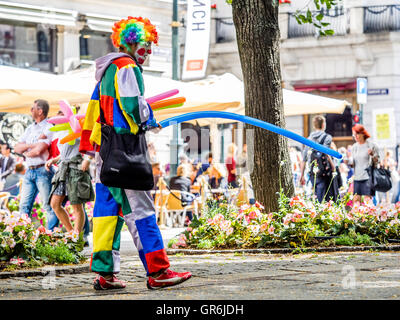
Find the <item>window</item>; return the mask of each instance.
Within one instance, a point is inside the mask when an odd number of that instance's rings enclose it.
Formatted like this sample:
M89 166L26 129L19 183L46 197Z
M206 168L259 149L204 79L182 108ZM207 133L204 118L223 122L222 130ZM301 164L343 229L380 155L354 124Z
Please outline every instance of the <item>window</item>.
M53 71L53 50L55 38L54 35L55 31L54 30L40 24L14 23L0 22L0 65L4 65L13 66L45 71Z
M88 29L83 29L80 34L80 58L83 60L94 60L111 52L116 51L114 47L110 38L111 34L106 32L93 31Z

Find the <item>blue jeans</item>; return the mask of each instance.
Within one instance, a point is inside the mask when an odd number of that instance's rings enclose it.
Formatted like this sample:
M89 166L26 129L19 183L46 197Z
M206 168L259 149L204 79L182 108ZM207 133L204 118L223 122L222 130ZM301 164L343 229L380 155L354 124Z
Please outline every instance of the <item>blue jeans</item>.
M327 191L328 184L326 180L321 178L317 177L315 181L315 194L317 198L317 200L321 203L324 199L325 201L324 197ZM314 184L314 180L312 180L313 185Z
M25 213L31 216L31 212L37 195L39 192L41 199L42 205L47 215L47 229L52 230L59 225L59 221L56 215L49 204L48 205L51 188L51 181L54 174L53 171L46 171L44 166L36 169L28 169L25 174L22 185L21 199L20 204L20 212Z

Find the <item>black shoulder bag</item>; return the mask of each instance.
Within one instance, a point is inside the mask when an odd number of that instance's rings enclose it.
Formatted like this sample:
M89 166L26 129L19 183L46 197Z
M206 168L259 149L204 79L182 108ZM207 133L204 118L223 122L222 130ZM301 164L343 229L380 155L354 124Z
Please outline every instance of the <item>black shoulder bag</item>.
M144 131L140 129L137 134L125 133L121 134L116 132L114 127L107 125L104 116L102 108L100 106L100 119L102 124L101 129L101 137L100 156L103 162L100 173L100 182L106 186L126 189L147 191L153 189L154 185L154 181L151 164L148 158L147 144Z
M389 191L392 187L391 175L390 171L382 167L379 167L375 166L374 162L372 160L372 164L366 169L369 175L369 180L371 189L374 191L385 192ZM369 143L368 146L369 148Z

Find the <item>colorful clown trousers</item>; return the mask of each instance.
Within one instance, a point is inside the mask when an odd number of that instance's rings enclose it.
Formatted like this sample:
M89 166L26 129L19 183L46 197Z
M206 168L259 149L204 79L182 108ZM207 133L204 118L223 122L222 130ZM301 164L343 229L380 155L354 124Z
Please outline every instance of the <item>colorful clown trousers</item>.
M157 272L170 266L159 228L157 224L153 199L149 191L139 191L108 187L101 184L99 176L102 163L99 153L96 152L95 160L96 162L96 197L93 215L93 250L90 267L92 272L112 273L118 273L120 270L120 234L124 222L126 223L131 234L134 243L137 248L141 260L148 275Z

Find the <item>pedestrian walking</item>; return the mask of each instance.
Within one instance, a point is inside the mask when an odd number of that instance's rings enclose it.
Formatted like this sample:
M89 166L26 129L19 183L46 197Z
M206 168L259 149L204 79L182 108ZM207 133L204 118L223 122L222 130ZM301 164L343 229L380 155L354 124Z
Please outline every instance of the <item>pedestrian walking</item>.
M225 162L228 174L227 176L228 186L229 187L234 188L238 188L239 186L237 182L236 160L236 158L237 146L233 143L231 143L228 147L228 153Z
M356 142L352 146L351 151L351 155L348 160L348 164L354 168L354 203L361 201L363 197L367 199L375 195L374 189L372 190L369 179L370 178L367 170L372 164L376 165L379 161L379 153L377 145L369 140L370 135L362 124L357 124L352 128L353 136Z
M390 174L392 182L392 186L393 186L389 191L385 192L376 192L376 196L378 204L379 203L385 203L387 204L392 203L392 198L394 198L394 195L397 195L397 189L399 178L399 176L396 167L397 169L397 164L395 160L393 158L393 152L390 150L386 150L385 155L380 165L384 168L390 171Z
M335 171L335 166L330 156L311 149L309 147L305 147L303 154L303 159L300 165L301 166L300 181L301 185L305 185L306 182L305 177L305 170L307 162L310 168L309 172L310 180L313 186L314 192L319 202L324 201L330 187L333 176L333 172ZM326 147L330 148L332 141L332 135L325 133L326 121L322 115L317 115L312 120L314 131L310 134L309 139Z
M14 147L14 151L25 156L26 160L27 170L24 176L22 186L20 206L20 212L31 216L32 207L39 192L43 206L47 216L47 228L52 231L60 222L48 202L51 188L51 182L54 172L45 170L45 164L49 156L49 151L48 149L51 144L52 138L52 134L49 130L53 125L47 121L49 109L49 105L47 101L42 99L37 99L34 103L31 109L32 117L34 121L26 130Z
M110 128L118 134L137 135L150 128L155 128L159 126L152 115L152 110L144 98L144 88L141 64L151 52L152 43L158 44L158 36L156 28L148 19L129 17L114 24L112 36L113 44L120 52L110 53L96 60L96 76L97 84L87 109L80 147L80 151L85 152L96 151L95 159L96 163L96 197L93 215L93 251L90 267L93 272L97 273L94 283L94 289L101 290L123 288L127 285L116 277L120 270L119 242L121 229L125 220L147 274L147 288L154 289L175 285L192 277L190 272L178 273L169 269L170 265L163 242L161 234L156 221L156 212L150 191L142 191L104 186L99 179L103 161L99 153L101 144L110 142L103 142L101 128ZM100 114L102 123L97 122Z
M47 171L51 170L52 165L58 164L58 169L52 179L52 187L49 198L49 203L59 219L68 232L74 232L83 237L83 231L85 220L84 203L94 200L94 192L91 181L91 177L89 173L90 160L88 156L84 159L79 151L80 138L76 139L74 144L65 143L61 144L60 142L63 136L59 136L57 147L60 153L57 157L48 160L45 165ZM64 205L67 196L71 205L75 222L73 227ZM59 110L58 116L64 116L63 112ZM65 136L70 132L62 131L61 133Z

